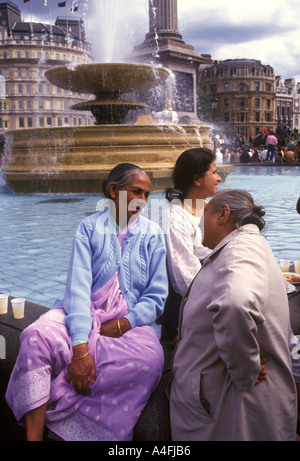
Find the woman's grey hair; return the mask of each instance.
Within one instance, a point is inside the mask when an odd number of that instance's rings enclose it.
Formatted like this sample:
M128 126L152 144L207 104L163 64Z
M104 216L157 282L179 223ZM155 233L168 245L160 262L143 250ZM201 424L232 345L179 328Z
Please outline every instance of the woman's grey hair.
M131 181L133 175L139 172L143 172L148 177L147 173L143 169L136 165L129 163L122 163L114 167L109 174L108 178L104 181L102 186L105 197L112 199L109 190L109 186L114 183L119 190L128 185Z
M235 189L225 189L217 192L211 200L214 213L224 207L224 205L229 205L234 226L237 228L247 224L256 224L261 231L264 227L266 222L263 218L265 214L265 209L260 205L255 203L253 197L247 191Z

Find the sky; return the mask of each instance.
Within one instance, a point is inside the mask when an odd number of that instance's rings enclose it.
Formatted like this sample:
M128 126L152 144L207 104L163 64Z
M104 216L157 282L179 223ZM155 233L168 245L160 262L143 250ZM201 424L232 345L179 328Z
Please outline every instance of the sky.
M252 0L248 2L237 0L178 0L178 29L186 44L192 45L199 54L210 54L214 60L235 59L256 59L273 67L275 74L285 78L300 77L300 0ZM148 0L67 0L67 7L58 8L58 3L63 0L30 0L25 5L23 0L11 0L21 9L22 19L26 21L31 19L35 22L49 22L50 14L54 23L57 16L84 19L89 40L93 46L95 60L100 61L110 59L104 57L104 50L113 56L111 60L118 61L131 52L134 46L142 43L149 29ZM78 6L78 12L72 13L71 6ZM107 19L106 28L101 20L105 15ZM105 33L105 37L101 36L100 31ZM110 44L112 48L111 53L109 48Z

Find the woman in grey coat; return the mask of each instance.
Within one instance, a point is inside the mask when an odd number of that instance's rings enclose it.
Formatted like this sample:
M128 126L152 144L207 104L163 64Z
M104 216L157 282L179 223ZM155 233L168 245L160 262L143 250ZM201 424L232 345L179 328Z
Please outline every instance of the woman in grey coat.
M203 244L213 250L204 262L183 300L180 313L179 336L173 363L173 377L170 396L170 414L173 441L287 441L296 440L297 408L296 388L292 370L289 348L290 322L285 280L269 245L260 232L264 226L264 209L256 204L248 192L235 190L224 190L216 194L205 208L204 217L204 237ZM268 378L256 384L261 370L262 357L267 357Z

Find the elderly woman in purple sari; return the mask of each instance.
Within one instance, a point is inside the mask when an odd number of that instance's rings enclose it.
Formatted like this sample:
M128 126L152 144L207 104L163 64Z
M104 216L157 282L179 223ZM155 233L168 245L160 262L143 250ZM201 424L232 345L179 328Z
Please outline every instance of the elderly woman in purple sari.
M164 356L155 322L162 314L168 288L166 269L164 236L160 228L141 214L150 193L150 180L147 174L137 166L129 164L120 164L112 170L103 186L104 193L110 203L100 211L88 217L79 225L74 238L64 300L23 331L19 355L10 379L6 395L7 401L19 423L25 425L27 440L42 440L45 426L53 433L66 441L132 441L134 427L151 394L159 383L164 362Z

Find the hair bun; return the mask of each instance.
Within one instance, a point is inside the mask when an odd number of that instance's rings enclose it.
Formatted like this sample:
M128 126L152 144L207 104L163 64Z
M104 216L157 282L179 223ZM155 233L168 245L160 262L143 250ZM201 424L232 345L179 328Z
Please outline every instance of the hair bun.
M254 209L254 213L260 217L264 216L266 212L264 208L260 205L255 204Z
M181 201L183 200L183 194L181 190L173 188L170 188L166 190L166 197L169 202L170 202L177 199Z

